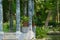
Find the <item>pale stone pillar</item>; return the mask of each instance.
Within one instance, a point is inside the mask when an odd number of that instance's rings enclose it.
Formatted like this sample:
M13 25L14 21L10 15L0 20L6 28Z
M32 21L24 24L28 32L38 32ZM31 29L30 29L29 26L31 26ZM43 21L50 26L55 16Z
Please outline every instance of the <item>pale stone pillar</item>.
M16 0L16 29L17 27L16 31L20 31L20 1L18 0Z
M34 0L28 0L28 9L29 21L29 30L28 34L30 34L28 37L29 40L34 39L35 39L35 34L32 30L32 19L34 12Z
M20 39L19 38L20 34L21 36L20 25L20 0L16 0L16 38Z
M20 30L20 0L16 0L16 18L17 26L16 35L18 39L19 40L30 40L35 38L35 34L32 30L32 18L34 11L34 9L33 0L28 0L28 8L29 20L29 29L27 30L30 30L26 33L21 33Z
M3 11L2 4L2 0L0 0L0 40L2 40L4 35L3 28Z

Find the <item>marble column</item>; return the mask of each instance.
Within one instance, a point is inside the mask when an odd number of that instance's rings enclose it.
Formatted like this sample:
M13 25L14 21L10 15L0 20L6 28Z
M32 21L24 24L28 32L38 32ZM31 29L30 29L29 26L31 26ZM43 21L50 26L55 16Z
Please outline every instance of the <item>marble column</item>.
M29 30L28 28L29 32L28 33L30 34L28 38L30 40L33 38L34 39L35 38L35 34L32 30L32 19L34 12L34 0L28 0L28 9L29 21Z
M32 30L32 18L33 14L32 16L33 12L32 1L33 0L28 0L28 9L29 21L29 30Z
M20 34L21 36L20 25L20 0L16 0L16 38L19 38Z
M3 33L4 35L3 28L3 11L2 4L2 0L0 0L0 40L4 39L3 38Z

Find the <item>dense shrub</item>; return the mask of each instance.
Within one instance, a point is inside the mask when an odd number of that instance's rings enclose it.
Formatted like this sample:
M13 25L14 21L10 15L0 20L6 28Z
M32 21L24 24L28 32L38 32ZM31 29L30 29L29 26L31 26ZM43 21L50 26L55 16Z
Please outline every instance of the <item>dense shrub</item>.
M40 38L38 39L43 38L47 36L47 33L49 29L44 27L36 27L36 38Z
M9 24L7 22L3 24L3 31L5 32L9 32Z

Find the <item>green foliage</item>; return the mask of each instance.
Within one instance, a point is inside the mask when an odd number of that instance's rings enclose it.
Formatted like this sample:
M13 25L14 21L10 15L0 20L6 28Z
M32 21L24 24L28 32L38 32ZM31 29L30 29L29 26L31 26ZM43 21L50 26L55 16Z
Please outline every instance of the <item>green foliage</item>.
M52 10L51 14L52 20L50 20L49 25L53 25L53 27L56 27L58 23L56 23L56 21L57 19L56 19L57 13L56 12L58 11L56 9L57 9L57 0L46 0L46 1L45 0L34 0L34 9L36 10L34 11L34 18L33 18L33 22L35 22L36 25L38 26L43 26L45 24L46 19L49 12L49 10ZM8 20L9 19L9 1L8 0L3 0L3 16L4 16L4 20ZM20 4L20 7L21 9L20 10L21 10L21 15L20 16L21 16L21 18L22 19L21 22L25 21L25 22L28 22L29 18L27 16L24 16L24 4L25 3L24 0L20 0L20 2L21 4ZM12 10L14 14L13 17L17 18L15 16L16 13L16 0L12 0ZM7 23L7 21L6 21L6 23L4 23L3 27L4 26L4 31L7 31L8 32L9 31L9 23ZM41 30L43 30L41 27L37 29L38 30L37 32L40 31L41 32ZM16 28L16 22L13 27L14 27L14 32ZM60 4L59 4L59 10L60 10ZM44 31L41 34L43 34ZM60 0L58 0L59 2ZM39 33L37 34L38 35ZM29 11L27 10L27 11ZM55 30L55 28L54 29ZM28 2L28 1L27 1ZM27 4L28 5L28 4ZM28 7L28 6L27 6ZM28 8L27 8L28 9ZM28 14L27 14L28 15ZM8 15L8 16L7 15ZM44 23L43 23L44 22ZM59 29L59 28L58 28ZM39 29L39 30L38 29ZM45 30L45 29L44 30Z
M52 29L54 32L59 31L60 31L60 27L53 27Z
M9 24L7 22L3 24L3 31L5 32L9 32Z
M3 31L5 32L9 32L10 23L9 22L5 22L3 25ZM13 32L17 31L16 30L16 21L14 21L13 24Z
M56 17L57 13L56 14L57 0L34 0L34 9L35 11L34 12L35 19L33 20L35 22L35 24L39 25L39 26L44 23L42 23L44 21L45 24L46 19L47 18L47 15L49 13L49 10L52 10L52 13L51 14L52 16L54 18L52 19L52 24L54 20L56 24L56 19L54 19ZM9 1L8 0L3 0L3 16L4 16L4 21L6 21L7 22L9 17ZM25 4L24 0L20 0L20 10L21 10L21 16L24 16L24 4ZM16 13L16 0L12 0L12 5L11 6L12 6L12 11L14 15L12 16L15 17L15 13ZM28 21L27 19L29 18L26 18L26 20L24 18L22 18L24 21ZM28 0L27 0L27 4L26 5L28 5ZM27 9L28 9L28 6L27 6ZM60 0L58 0L59 2ZM60 6L60 5L59 6ZM60 10L60 9L59 9ZM27 10L28 11L28 10ZM28 15L28 14L27 15ZM7 15L8 15L8 16ZM7 18L8 17L8 18Z
M43 38L47 36L47 31L48 33L49 29L44 27L36 27L36 38L41 39L39 38Z
M57 25L57 23L53 21L51 22L50 20L49 25L53 25L53 27L56 27Z
M25 16L23 16L21 18L23 23L24 22L28 22L29 21L29 17Z
M3 25L3 31L5 32L9 32L10 23L9 22L5 22ZM14 20L13 23L13 32L16 32L16 20ZM20 25L22 26L22 22Z
M13 13L16 13L16 1L14 0L12 0L12 9Z

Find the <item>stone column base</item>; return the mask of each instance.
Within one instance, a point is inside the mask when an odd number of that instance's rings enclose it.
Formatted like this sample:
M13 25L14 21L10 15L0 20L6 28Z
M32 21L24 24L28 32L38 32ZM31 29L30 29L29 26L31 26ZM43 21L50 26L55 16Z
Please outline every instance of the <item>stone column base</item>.
M26 33L16 32L16 36L18 39L19 40L35 40L35 33L32 31L30 31Z
M4 32L0 32L0 40L2 40L4 37Z
M16 32L16 38L20 38L19 37L22 33L23 32L17 31Z

